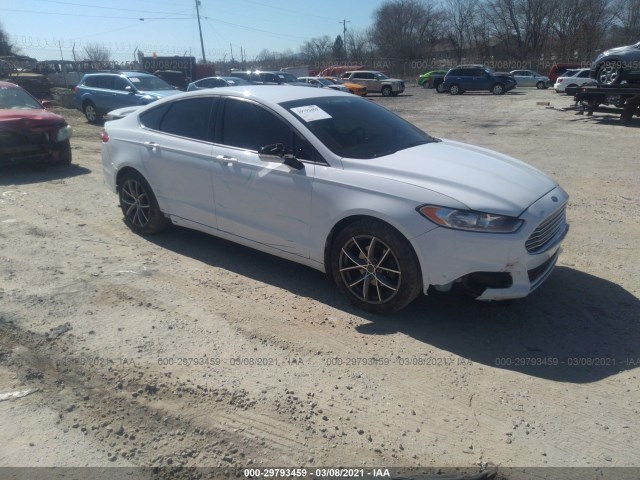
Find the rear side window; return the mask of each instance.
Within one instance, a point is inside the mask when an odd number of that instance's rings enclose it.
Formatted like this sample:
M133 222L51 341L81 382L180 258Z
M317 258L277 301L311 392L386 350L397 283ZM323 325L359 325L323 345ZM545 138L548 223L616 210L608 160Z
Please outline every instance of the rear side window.
M213 131L211 127L212 110L214 103L214 98L197 98L171 102L168 110L162 118L160 122L160 131L179 136L204 141L212 141Z
M110 89L114 89L114 81L115 77L108 75L98 75L90 77L84 82L84 86L93 88Z
M213 124L218 98L201 98L178 101L163 104L149 110L140 115L140 123L146 128L171 134L203 141L212 141L214 128Z

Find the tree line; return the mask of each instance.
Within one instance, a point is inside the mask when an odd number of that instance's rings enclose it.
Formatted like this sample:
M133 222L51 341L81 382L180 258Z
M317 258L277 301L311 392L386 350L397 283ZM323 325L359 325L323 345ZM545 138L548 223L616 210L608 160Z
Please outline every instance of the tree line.
M334 40L326 36L311 39L302 45L301 50L307 60L319 63L349 59L388 58L407 61L420 59L447 60L451 62L500 60L538 62L543 61L590 61L603 49L640 42L640 0L387 0L374 12L372 26L364 31L348 32L344 40L339 36Z

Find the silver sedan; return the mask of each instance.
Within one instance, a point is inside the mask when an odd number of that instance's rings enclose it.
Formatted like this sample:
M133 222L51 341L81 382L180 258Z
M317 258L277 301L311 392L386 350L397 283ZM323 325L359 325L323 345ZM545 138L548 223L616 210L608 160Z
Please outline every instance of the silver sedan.
M535 87L539 89L544 89L549 87L549 78L534 71L530 70L515 70L510 72L510 75L512 75L516 81L518 87Z

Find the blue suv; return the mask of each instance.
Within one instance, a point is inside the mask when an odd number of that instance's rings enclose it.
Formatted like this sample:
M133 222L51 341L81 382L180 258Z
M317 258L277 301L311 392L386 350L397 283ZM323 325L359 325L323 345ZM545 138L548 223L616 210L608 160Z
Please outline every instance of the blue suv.
M181 92L161 79L153 75L141 72L107 72L87 74L83 77L75 89L75 106L84 113L89 123L96 123L100 121L103 115L112 110L130 106L144 105L164 97L180 93Z
M500 95L516 87L516 81L512 76L495 73L491 68L481 65L463 65L450 69L444 78L443 85L443 89L454 95L458 95L468 91L488 91L496 95Z

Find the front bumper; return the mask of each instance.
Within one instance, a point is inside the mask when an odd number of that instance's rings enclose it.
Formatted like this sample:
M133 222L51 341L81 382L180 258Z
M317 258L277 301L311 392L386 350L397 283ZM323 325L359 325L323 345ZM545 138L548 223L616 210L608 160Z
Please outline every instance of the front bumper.
M556 187L525 210L519 217L525 221L521 228L515 233L505 234L467 232L443 228L436 228L414 239L414 246L419 257L423 275L424 294L430 285L440 289L447 289L457 283L464 283L473 278L476 289L480 279L487 279L486 283L476 292L479 300L503 300L525 297L542 284L553 270L561 250L561 244L569 229L563 214L554 226L553 234L549 236L541 247L532 252L528 251L525 245L537 228L547 220L566 207L568 196L561 187Z

